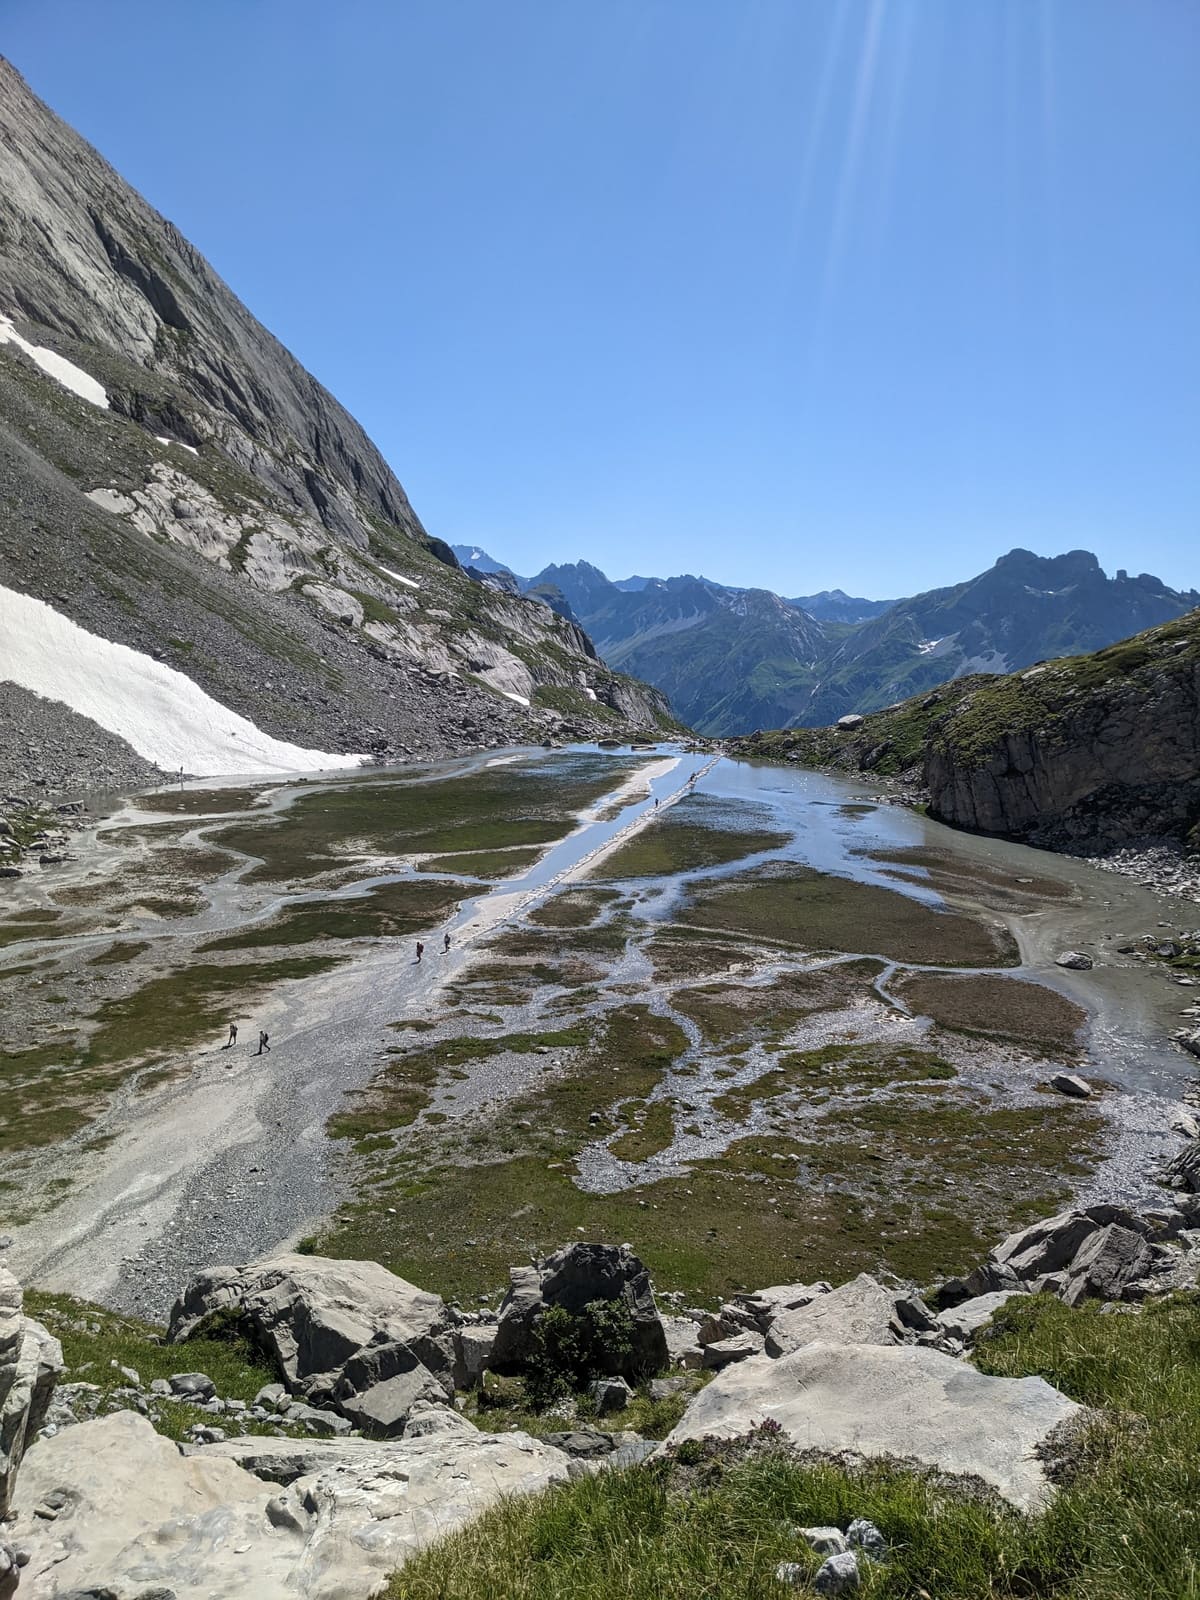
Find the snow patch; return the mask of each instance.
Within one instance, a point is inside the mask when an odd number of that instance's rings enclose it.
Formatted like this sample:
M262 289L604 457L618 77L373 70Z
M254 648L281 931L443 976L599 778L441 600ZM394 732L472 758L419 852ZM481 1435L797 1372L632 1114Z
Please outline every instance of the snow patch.
M511 700L527 708L531 705L531 700L527 697L512 691L506 690L500 690L500 693Z
M80 368L50 349L33 345L17 333L10 318L0 313L0 344L13 343L36 363L38 367L62 386L97 407L108 409L110 403L105 389L100 383Z
M165 446L169 447L173 445L188 451L195 456L199 455L198 448L179 440L174 440L166 436L159 436L155 436L156 441Z
M918 646L918 652L923 655L931 654L942 641L942 638L922 641Z
M583 692L591 701L597 701L598 697L596 691L592 688L584 685Z
M221 705L184 674L137 651L88 632L41 600L0 586L0 677L67 706L123 738L144 758L169 771L181 768L196 776L313 771L359 767L370 758L363 755L344 755L303 748L269 737L247 719Z
M383 566L378 569L394 580L414 590L420 588L420 583Z

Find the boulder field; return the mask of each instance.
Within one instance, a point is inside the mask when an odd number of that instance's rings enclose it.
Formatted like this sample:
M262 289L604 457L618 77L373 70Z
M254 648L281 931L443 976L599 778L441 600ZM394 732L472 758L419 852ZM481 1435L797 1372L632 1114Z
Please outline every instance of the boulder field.
M256 1264L211 1268L188 1284L174 1307L168 1337L186 1357L189 1336L238 1331L272 1359L280 1381L238 1420L269 1423L282 1417L309 1430L301 1439L199 1427L183 1446L157 1433L135 1388L132 1408L73 1423L68 1405L49 1406L62 1355L49 1333L23 1314L19 1285L0 1272L0 1600L102 1594L116 1600L221 1600L251 1593L263 1600L355 1600L375 1594L412 1553L473 1518L502 1496L533 1494L587 1472L617 1469L706 1437L737 1438L767 1424L797 1450L841 1458L893 1458L957 1478L1027 1514L1043 1509L1054 1493L1045 1462L1066 1457L1093 1416L1042 1379L986 1376L969 1363L970 1346L995 1313L1016 1294L1050 1293L1073 1305L1088 1297L1130 1308L1149 1295L1196 1282L1200 1260L1200 1201L1180 1176L1173 1204L1141 1213L1108 1204L1067 1211L1012 1234L966 1277L946 1280L927 1294L863 1274L846 1284L781 1284L737 1295L715 1311L687 1309L662 1317L645 1267L630 1247L575 1243L530 1266L515 1268L499 1312L466 1313L374 1264L286 1254ZM605 1405L624 1406L631 1381L690 1367L715 1370L662 1445L582 1427L547 1438L479 1431L454 1404L488 1370L520 1375L545 1355L539 1328L552 1309L582 1318L600 1303L619 1309L623 1334L594 1381ZM213 1403L211 1378L182 1372L172 1383ZM661 1375L650 1386L658 1399L689 1380Z

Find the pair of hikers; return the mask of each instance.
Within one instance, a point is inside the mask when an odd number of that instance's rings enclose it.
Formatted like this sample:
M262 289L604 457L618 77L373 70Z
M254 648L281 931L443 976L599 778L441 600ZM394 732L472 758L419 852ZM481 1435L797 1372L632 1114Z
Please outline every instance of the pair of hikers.
M416 964L420 964L423 957L425 946L422 941L416 941ZM443 953L447 953L451 945L451 938L448 932L443 935Z
M264 1030L259 1031L258 1050L254 1053L260 1055L265 1052L270 1053L269 1034ZM229 1026L229 1036L226 1044L223 1048L228 1049L236 1045L238 1036L238 1028L236 1023L231 1022Z

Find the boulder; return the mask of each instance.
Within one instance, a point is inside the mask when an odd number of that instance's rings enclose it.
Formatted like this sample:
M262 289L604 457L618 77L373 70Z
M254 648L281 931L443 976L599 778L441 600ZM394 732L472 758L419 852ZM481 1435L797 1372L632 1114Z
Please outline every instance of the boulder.
M1056 965L1066 969L1082 971L1091 970L1094 964L1092 958L1085 953L1077 951L1066 951L1058 955L1055 959Z
M799 1449L860 1456L910 1458L945 1473L979 1477L1020 1510L1033 1511L1045 1505L1051 1492L1038 1452L1057 1427L1080 1414L1080 1408L1040 1378L1009 1379L988 1376L941 1352L909 1346L812 1343L778 1359L756 1358L725 1368L695 1399L661 1448L664 1452L687 1439L740 1436L765 1420L775 1420Z
M624 1378L599 1378L589 1386L589 1394L595 1406L598 1415L626 1409L634 1396L632 1390Z
M1007 1237L992 1253L997 1263L1008 1268L1023 1280L1033 1280L1044 1275L1061 1271L1068 1266L1082 1242L1101 1227L1101 1223L1083 1212L1069 1211L1039 1221Z
M942 1332L948 1337L958 1339L964 1344L970 1344L980 1329L987 1325L998 1310L1016 1295L1024 1297L1022 1291L1006 1290L987 1293L967 1300L941 1313L938 1319Z
M179 1343L222 1317L235 1317L274 1359L288 1390L313 1404L333 1406L355 1424L385 1437L402 1430L406 1408L418 1399L453 1398L458 1315L439 1296L422 1291L373 1262L331 1260L286 1253L251 1266L213 1268L193 1279L172 1310L168 1338Z
M1200 1143L1187 1146L1168 1162L1163 1175L1165 1181L1172 1187L1190 1193L1200 1193Z
M813 1593L823 1596L839 1596L853 1593L861 1585L857 1557L852 1550L829 1557L818 1570L812 1581Z
M502 1303L489 1368L500 1373L519 1371L532 1352L535 1324L546 1309L557 1305L576 1315L592 1302L621 1300L630 1312L633 1330L631 1355L623 1358L614 1353L606 1374L636 1379L665 1368L670 1360L665 1332L655 1303L648 1271L629 1247L576 1242L561 1249L536 1266L510 1270L510 1288Z
M74 1591L144 1596L156 1589L185 1600L363 1600L383 1592L389 1576L412 1553L476 1515L504 1495L532 1493L567 1479L567 1457L520 1432L491 1436L474 1431L377 1444L361 1441L228 1440L186 1456L136 1414L125 1412L84 1423L38 1443L29 1454L19 1490L13 1542L31 1555L22 1579L33 1596ZM62 1501L53 1522L32 1514L50 1495ZM265 1479L253 1474L244 1463L266 1465Z
M782 1312L771 1322L766 1337L766 1353L779 1358L815 1341L861 1345L889 1345L897 1342L891 1324L895 1308L895 1296L887 1292L873 1277L865 1273L795 1310Z
M43 1424L52 1399L55 1382L63 1366L61 1346L40 1323L24 1315L22 1287L10 1271L0 1267L0 1521L7 1515L24 1453Z
M858 728L864 721L864 717L860 714L852 714L845 714L837 720L836 727L839 729L848 731Z
M1058 1073L1053 1076L1050 1081L1051 1087L1060 1093L1070 1097L1085 1099L1092 1097L1093 1091L1091 1087L1083 1078L1076 1074Z
M1067 1304L1074 1305L1088 1296L1111 1300L1119 1298L1125 1287L1144 1275L1150 1268L1153 1254L1140 1233L1113 1223L1097 1231L1084 1241L1070 1263L1066 1283L1061 1296Z

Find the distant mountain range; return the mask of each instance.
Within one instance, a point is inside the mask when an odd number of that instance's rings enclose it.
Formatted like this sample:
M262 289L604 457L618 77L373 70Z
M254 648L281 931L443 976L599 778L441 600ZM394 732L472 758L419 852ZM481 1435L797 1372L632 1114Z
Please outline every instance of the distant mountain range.
M702 577L630 578L614 582L587 561L550 566L530 579L519 577L477 547L454 547L463 563L502 585L537 597L586 629L607 664L662 689L680 718L705 734L728 735L763 727L822 726L849 712L870 712L967 674L1014 672L1045 659L1097 650L1200 606L1200 592L1172 590L1151 574L1106 576L1094 554L1082 550L1047 558L1016 548L974 579L905 599L872 601L833 590L788 599L762 589L730 587Z

